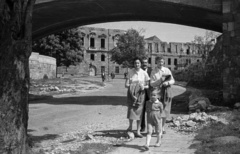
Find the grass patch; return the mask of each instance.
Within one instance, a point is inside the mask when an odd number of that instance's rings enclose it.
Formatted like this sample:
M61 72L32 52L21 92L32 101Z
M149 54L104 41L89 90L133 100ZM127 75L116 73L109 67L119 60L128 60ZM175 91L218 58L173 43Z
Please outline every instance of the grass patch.
M239 154L240 152L240 148L239 143L231 144L225 144L224 146L222 145L218 145L211 143L207 143L209 144L203 144L203 147L205 148L201 148L197 150L196 154Z
M213 141L214 138L218 137L231 136L235 136L240 138L240 112L238 111L231 111L233 112L227 111L229 112L218 112L214 114L221 118L226 118L229 123L227 125L220 123L212 123L198 130L197 134L195 137L196 140L201 141L201 142L197 149L196 154L223 154L239 154L240 152L240 144L238 143L232 143L221 145L216 145Z

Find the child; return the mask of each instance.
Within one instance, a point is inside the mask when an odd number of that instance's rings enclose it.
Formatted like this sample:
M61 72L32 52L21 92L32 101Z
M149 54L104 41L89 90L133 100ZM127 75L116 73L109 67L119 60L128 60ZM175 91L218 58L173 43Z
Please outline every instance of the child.
M155 126L155 130L157 134L157 143L156 141L155 147L159 147L161 145L162 127L162 120L161 116L163 109L163 104L159 101L160 99L159 91L155 90L151 93L151 97L150 100L146 102L147 120L147 126L148 130L147 134L146 143L144 147L147 150L149 150L149 146L153 130L153 126Z

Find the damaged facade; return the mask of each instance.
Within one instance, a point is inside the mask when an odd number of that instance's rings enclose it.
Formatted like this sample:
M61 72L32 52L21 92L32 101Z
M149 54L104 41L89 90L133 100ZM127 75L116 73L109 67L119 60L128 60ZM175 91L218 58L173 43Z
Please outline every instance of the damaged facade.
M84 60L81 67L88 68L87 72L77 71L75 69L80 69L78 66L69 68L63 68L58 67L58 74L65 70L69 70L69 72L73 72L72 74L75 75L74 72L82 72L81 74L93 76L102 74L100 72L104 72L109 75L112 72L117 75L119 74L123 75L127 70L126 68L123 68L118 64L111 61L111 56L110 52L113 48L117 46L117 41L119 36L125 33L125 30L113 29L98 28L90 27L79 27L78 29L81 34L82 45L83 45L85 49L84 54ZM145 39L145 47L148 53L149 62L149 66L153 68L157 65L155 59L157 55L163 55L165 59L165 66L172 70L179 70L183 69L189 65L198 62L202 60L201 54L193 43L169 42L169 43L161 41L157 36L153 36ZM69 74L66 71L65 74Z

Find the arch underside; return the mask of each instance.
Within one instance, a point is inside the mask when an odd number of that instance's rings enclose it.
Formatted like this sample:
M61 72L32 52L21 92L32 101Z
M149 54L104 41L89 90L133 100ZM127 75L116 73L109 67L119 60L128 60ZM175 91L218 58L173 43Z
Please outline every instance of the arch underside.
M89 1L75 0L59 0L45 3L35 4L33 15L33 39L37 39L52 33L71 28L91 24L108 22L121 21L146 21L161 22L177 24L201 28L215 31L222 32L222 13L215 10L215 11L202 8L179 4L155 1L137 0L93 0Z

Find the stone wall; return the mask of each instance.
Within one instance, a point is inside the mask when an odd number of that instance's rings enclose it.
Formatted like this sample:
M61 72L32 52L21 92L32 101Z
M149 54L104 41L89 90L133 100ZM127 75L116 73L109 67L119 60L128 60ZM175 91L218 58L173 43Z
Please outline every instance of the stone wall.
M48 77L49 78L55 78L56 76L56 59L52 57L41 55L39 53L33 52L32 53L29 59L30 79L43 79L44 75Z
M74 77L79 76L88 76L89 74L89 65L86 61L82 61L81 63L75 66L71 65L69 67L63 66L61 66L57 67L57 77L63 77L76 76Z
M223 72L223 94L225 101L231 103L235 103L236 101L240 101L240 0L223 0L223 67L224 65Z

